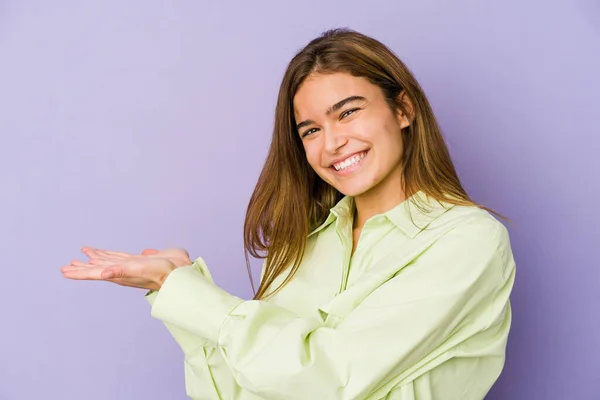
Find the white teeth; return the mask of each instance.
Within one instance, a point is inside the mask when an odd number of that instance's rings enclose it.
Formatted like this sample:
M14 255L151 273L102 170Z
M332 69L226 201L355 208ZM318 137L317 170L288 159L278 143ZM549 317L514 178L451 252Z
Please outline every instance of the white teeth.
M357 163L365 157L366 153L367 152L362 152L362 153L354 155L355 156L350 157L343 161L335 164L333 165L336 170L339 171L353 165Z

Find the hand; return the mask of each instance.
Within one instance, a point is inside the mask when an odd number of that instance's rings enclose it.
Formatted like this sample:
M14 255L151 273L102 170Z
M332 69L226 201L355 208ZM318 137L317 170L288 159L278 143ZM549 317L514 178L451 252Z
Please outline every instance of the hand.
M190 259L189 254L185 249L181 248L168 248L163 250L151 249L147 249L143 250L141 254L152 257L163 258L167 259L178 267L183 266L190 265L193 263Z
M192 261L190 259L189 254L184 248L167 248L163 250L159 250L149 248L142 251L141 256L148 256L151 258L163 258L169 260L178 267L182 266L191 265ZM122 252L118 252L98 249L86 246L82 248L82 252L91 258L108 257L117 256L129 258L140 257L139 255Z
M60 269L65 278L80 280L105 280L125 286L156 290L160 289L170 272L178 266L168 259L156 256L159 252L147 255L134 255L127 253L102 250L89 247L84 247L81 251L90 258L88 263L77 260L72 261L70 265ZM147 249L152 253L154 249Z

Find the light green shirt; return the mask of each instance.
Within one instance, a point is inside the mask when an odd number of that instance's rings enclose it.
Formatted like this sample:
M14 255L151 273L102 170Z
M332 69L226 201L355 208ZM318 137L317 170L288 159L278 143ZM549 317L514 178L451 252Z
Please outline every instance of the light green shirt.
M383 214L372 217L365 223L355 253L351 255L352 244L353 198L345 197L332 210L326 221L309 235L305 257L296 275L280 293L267 301L245 301L222 290L213 283L204 261L200 257L191 265L178 268L170 274L159 291L148 294L152 316L163 321L185 353L185 378L187 394L194 399L219 399L234 400L269 399L329 400L342 399L434 400L483 399L503 368L511 317L509 298L515 275L515 265L506 228L487 212L478 208L440 204L420 192L413 196L425 202L427 209L423 210L408 200ZM273 287L284 279L281 275Z

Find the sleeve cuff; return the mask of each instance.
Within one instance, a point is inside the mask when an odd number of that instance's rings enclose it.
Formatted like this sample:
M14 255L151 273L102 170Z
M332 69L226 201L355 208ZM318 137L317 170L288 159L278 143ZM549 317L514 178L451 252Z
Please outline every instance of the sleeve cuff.
M160 290L154 293L148 293L146 297L152 306L151 315L155 318L189 332L216 344L218 341L220 328L229 315L243 300L230 294L214 285L203 260L199 258L192 265L180 267L172 271L163 284Z
M155 300L157 295L158 295L158 291L154 290L149 290L145 295L146 300L148 301L151 306L153 306Z

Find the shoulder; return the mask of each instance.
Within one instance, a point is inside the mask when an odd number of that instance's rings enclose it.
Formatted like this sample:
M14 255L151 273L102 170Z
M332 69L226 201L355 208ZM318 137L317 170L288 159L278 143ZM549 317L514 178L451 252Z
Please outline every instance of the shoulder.
M487 211L475 206L454 206L445 213L434 221L429 228L434 229L441 229L447 232L441 236L457 240L457 244L467 245L467 244L501 248L510 245L509 233L505 225Z
M454 206L430 225L432 229L441 229L445 232L439 237L432 249L436 248L443 253L453 254L465 259L477 260L490 262L494 259L494 264L501 264L501 269L505 272L515 266L514 265L509 232L505 225L489 212L474 206Z

